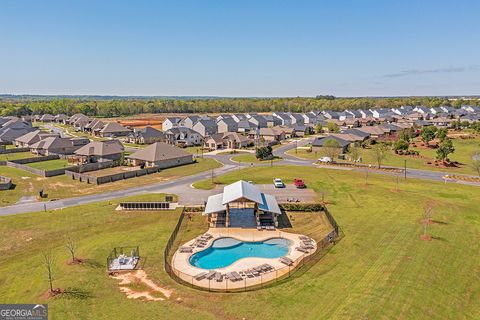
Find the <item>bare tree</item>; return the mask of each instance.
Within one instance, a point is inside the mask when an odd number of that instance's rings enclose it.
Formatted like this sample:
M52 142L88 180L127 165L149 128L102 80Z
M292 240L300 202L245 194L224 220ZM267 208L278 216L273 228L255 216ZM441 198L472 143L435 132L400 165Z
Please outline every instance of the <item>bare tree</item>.
M472 155L472 168L476 171L478 176L480 177L480 152L478 151Z
M428 203L424 206L423 213L423 219L422 224L423 222L423 237L426 238L428 237L427 232L427 228L431 221L431 219L433 212L433 208L430 203L429 205Z
M75 262L76 258L75 253L76 255L77 246L75 240L69 235L67 235L66 239L66 243L65 245L70 254L72 258L72 262Z
M350 160L354 162L358 162L361 156L361 148L354 145L350 145L348 149L349 154L350 156Z
M47 270L47 279L49 283L49 289L50 293L53 293L54 292L53 287L53 281L54 279L53 274L53 270L54 258L50 250L42 254L44 262L44 265Z
M384 159L385 159L388 149L388 148L385 144L381 143L377 144L372 148L375 160L376 160L379 169L381 166L381 164Z

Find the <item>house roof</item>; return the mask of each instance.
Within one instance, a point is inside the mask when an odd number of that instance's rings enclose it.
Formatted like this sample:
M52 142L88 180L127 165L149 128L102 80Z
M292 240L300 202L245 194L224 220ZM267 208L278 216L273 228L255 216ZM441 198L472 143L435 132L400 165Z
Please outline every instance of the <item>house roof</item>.
M164 136L163 132L154 128L150 126L147 126L137 131L138 135L145 137L160 137Z
M106 124L105 125L100 131L102 133L107 133L126 132L130 132L131 130L123 126L116 122L110 122Z
M226 205L226 204L237 201L243 199L258 203L264 203L262 198L260 189L252 184L242 180L236 182L226 186L224 188L223 196L222 200L222 204Z
M219 194L213 195L208 197L206 205L203 214L205 215L213 213L221 212L226 210L226 205L222 204L223 196L223 192Z
M165 143L157 142L150 145L145 148L135 152L126 158L141 160L150 162L154 162L164 160L179 158L193 155L187 152L186 152L181 149Z
M72 141L71 140L67 138L52 137L48 137L35 143L30 146L30 148L35 149L42 149L46 150L56 148L63 148L72 147L73 145Z
M121 153L124 149L124 148L121 142L117 140L110 140L106 141L92 141L78 149L74 153L78 155L89 156L104 156Z
M70 118L67 115L63 114L58 114L53 118L56 120L66 120Z
M319 147L323 147L326 142L333 139L334 140L336 140L339 144L341 148L346 147L352 143L341 138L339 138L335 136L328 136L326 137L321 137L317 138L313 141L312 146Z
M30 132L23 135L15 139L15 141L21 142L24 143L29 143L33 141L33 140L37 141L40 140L38 136L41 131L40 130L36 130L31 132Z

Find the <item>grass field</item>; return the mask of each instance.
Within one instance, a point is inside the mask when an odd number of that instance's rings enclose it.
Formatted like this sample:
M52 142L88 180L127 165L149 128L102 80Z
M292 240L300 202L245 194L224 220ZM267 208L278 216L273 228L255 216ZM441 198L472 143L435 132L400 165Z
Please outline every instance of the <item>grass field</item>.
M29 152L18 152L16 153L4 154L0 154L0 161L6 161L22 159L35 157L36 156Z
M56 160L41 161L27 164L27 166L34 168L49 171L47 170L52 170L64 168L70 166L67 160L63 159L54 159Z
M391 166L403 167L406 159L407 163L407 168L445 171L454 173L471 174L475 176L476 172L471 165L471 156L476 151L480 152L480 138L474 139L454 139L453 142L455 148L455 152L449 156L451 161L457 161L463 165L457 168L442 168L426 163L434 160L436 155L436 149L418 148L410 148L413 150L417 150L422 157L405 156L397 155L392 151L387 154L385 159L382 161L382 165ZM298 149L297 154L294 149L287 152L289 154L304 159L315 160L324 155L322 152L308 152L303 149ZM376 164L376 161L373 153L371 149L362 149L361 155L362 157L363 163Z
M400 184L400 191L393 191L395 184L393 177L371 174L368 185L364 186L362 173L323 169L302 168L302 173L308 185L318 192L325 191L330 210L340 225L345 236L326 256L316 264L297 273L292 279L276 286L253 292L232 294L213 294L188 288L177 284L164 273L161 262L164 245L176 222L179 212L114 212L117 201L60 210L54 212L26 214L0 218L0 229L3 235L0 245L0 301L5 302L46 302L42 295L48 289L40 258L41 251L52 249L56 257L56 287L69 288L72 293L49 300L49 307L55 319L74 318L92 318L143 319L158 315L165 319L463 319L478 319L480 315L480 210L477 200L480 196L480 188L410 179ZM145 269L150 277L159 285L173 289L174 293L169 300L154 302L127 299L118 289L118 282L108 278L104 271L105 259L112 247L121 245L140 245L140 253L146 256ZM297 174L298 167L278 166L271 168L249 168L218 177L219 181L226 183L242 178L259 183L270 182L271 176L278 176L290 182ZM78 256L89 260L83 265L69 266L63 238L69 233L78 240ZM420 241L422 209L427 202L433 205L433 223L427 230L433 237L432 241ZM200 217L193 221L189 236L204 228ZM310 221L309 217L293 214L292 221L294 227L302 221Z
M268 163L272 161L279 161L283 158L275 156L272 160L258 160L255 155L256 154L249 153L247 154L243 154L232 157L231 160L239 162L254 163Z
M13 204L22 196L38 195L38 190L43 189L48 194L48 198L44 200L65 198L92 194L123 189L144 184L151 184L165 181L217 168L222 165L213 159L207 158L197 159L197 163L162 170L161 172L148 175L101 185L95 185L71 179L65 175L46 178L35 175L25 171L0 165L0 175L12 178L15 185L14 189L4 191L0 191L0 206L5 206Z

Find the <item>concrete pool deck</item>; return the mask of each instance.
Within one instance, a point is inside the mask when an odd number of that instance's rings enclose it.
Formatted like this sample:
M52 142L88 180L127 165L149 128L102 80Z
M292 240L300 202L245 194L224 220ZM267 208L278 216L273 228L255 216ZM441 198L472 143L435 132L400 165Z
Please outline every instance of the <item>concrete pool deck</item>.
M207 241L207 245L202 248L194 247L192 252L187 253L183 253L177 250L172 259L173 272L181 279L192 285L213 290L229 290L240 289L256 285L264 284L287 274L296 267L305 257L314 253L317 249L317 245L315 241L313 243L314 248L307 253L300 252L294 248L302 246L302 235L292 233L284 232L280 230L264 230L260 231L252 228L210 228L207 233L211 234L213 237ZM288 254L284 256L293 261L293 265L288 266L280 261L280 258L264 258L250 257L241 259L226 267L211 270L225 274L235 271L239 273L246 270L266 264L270 265L274 270L252 277L243 276L243 280L233 281L225 278L218 282L215 278L210 279L195 280L194 277L204 272L211 271L192 266L189 261L190 257L194 254L210 247L214 240L225 237L229 237L248 242L263 241L272 238L284 238L291 241ZM182 245L187 246L193 245L196 239L193 239Z

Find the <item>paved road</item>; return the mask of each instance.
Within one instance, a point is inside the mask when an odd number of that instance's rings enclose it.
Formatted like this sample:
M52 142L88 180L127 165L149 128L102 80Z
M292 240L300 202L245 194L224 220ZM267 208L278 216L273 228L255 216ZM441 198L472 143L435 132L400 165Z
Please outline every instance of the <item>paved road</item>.
M199 190L189 187L193 182L211 177L211 171L201 173L177 179L177 180L139 186L127 189L86 196L64 199L48 202L21 203L5 207L0 207L0 216L10 215L22 213L49 210L97 202L111 200L117 198L150 193L172 193L178 195L182 204L196 204L201 203L206 200L209 195L220 192L217 190ZM310 160L303 160L284 153L298 146L302 146L310 142L313 138L309 138L285 145L274 150L274 154L283 158L281 161L273 162L273 166L280 165L291 165L344 170L366 171L364 168L350 168L330 166L319 166L315 164ZM205 157L211 157L225 165L214 170L214 175L221 175L242 168L249 167L250 163L239 163L231 160L233 155L205 155ZM407 169L407 178L411 178L441 181L445 181L444 176L445 172L421 170L415 169ZM459 183L480 186L480 183L467 182L459 180L446 180L450 183ZM396 175L396 173L372 170L373 173L392 175ZM270 166L270 162L265 164L256 164L253 166Z

